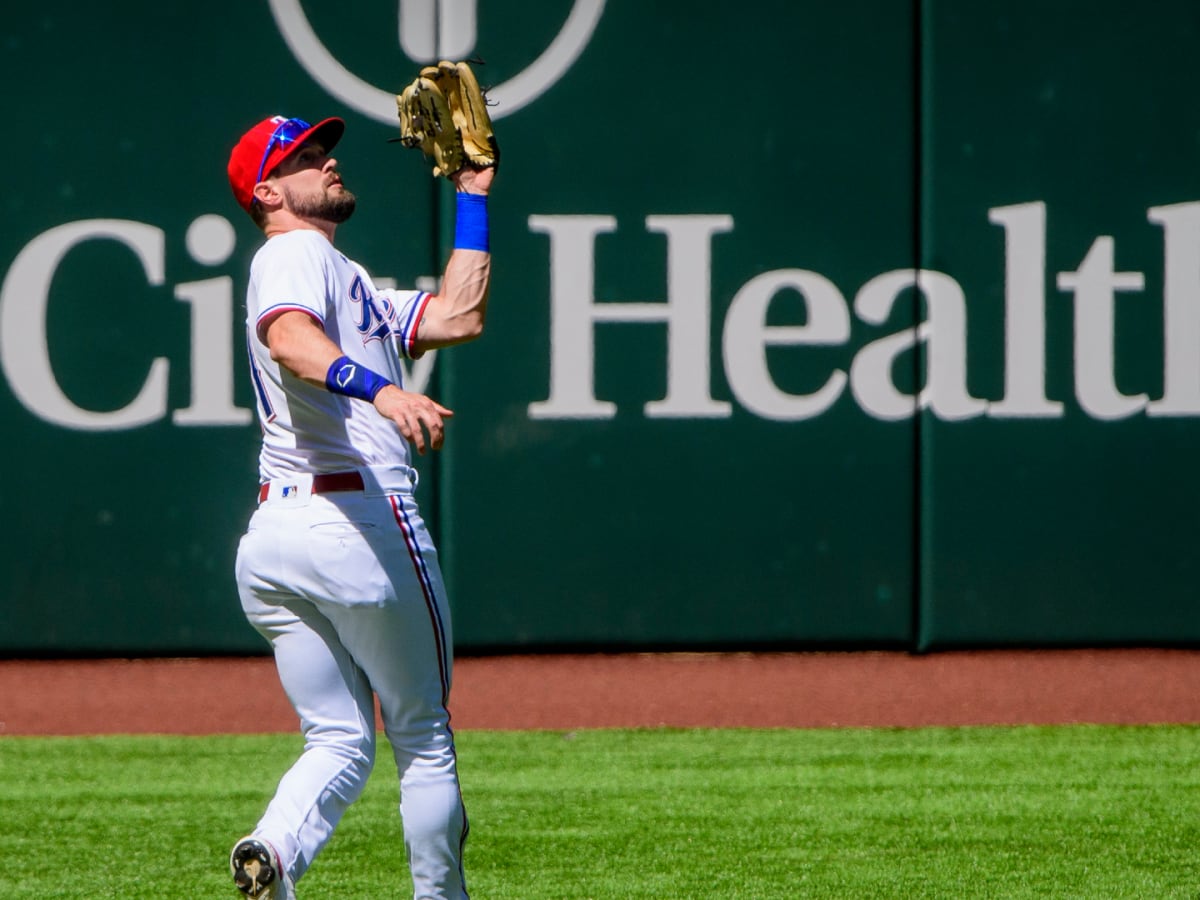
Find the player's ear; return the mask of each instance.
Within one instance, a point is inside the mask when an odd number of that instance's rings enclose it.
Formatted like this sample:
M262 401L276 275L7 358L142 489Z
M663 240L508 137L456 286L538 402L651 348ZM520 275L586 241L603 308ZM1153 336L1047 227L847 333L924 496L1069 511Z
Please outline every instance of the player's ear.
M253 195L264 208L269 209L273 209L279 207L282 203L282 195L275 184L270 181L264 181L256 184L253 191Z

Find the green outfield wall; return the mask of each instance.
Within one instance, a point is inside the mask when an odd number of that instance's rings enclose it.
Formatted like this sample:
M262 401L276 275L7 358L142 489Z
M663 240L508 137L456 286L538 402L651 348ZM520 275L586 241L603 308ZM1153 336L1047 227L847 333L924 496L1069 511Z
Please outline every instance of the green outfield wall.
M483 58L504 159L492 204L495 283L485 338L414 363L410 382L456 410L444 452L421 460L421 498L441 547L460 651L577 648L1049 646L1200 643L1200 466L1200 69L1200 7L1193 2L850 0L846 3L587 0L364 0L334 5L305 0L218 0L194 7L133 0L86 6L55 1L15 6L0 24L7 189L0 194L0 409L5 431L0 499L7 533L0 555L0 655L247 653L265 649L241 616L232 575L236 543L255 502L258 431L242 333L247 267L261 237L231 199L223 167L238 134L266 115L345 116L349 129L336 155L360 206L338 243L384 283L428 286L449 254L453 199L416 154L397 145L393 93L436 57Z

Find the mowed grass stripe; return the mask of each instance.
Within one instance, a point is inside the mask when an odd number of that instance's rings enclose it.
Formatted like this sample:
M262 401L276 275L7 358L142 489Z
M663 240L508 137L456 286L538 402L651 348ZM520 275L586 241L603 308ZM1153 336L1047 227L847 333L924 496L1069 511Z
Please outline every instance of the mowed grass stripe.
M796 730L591 730L572 732L459 732L460 772L472 827L466 866L474 899L490 898L1095 897L1197 897L1200 893L1196 862L1200 814L1200 728L1192 726L1070 726L1006 728ZM0 897L234 896L224 869L228 847L252 825L301 746L298 736L0 738L0 846L8 863L0 880ZM368 788L301 885L301 899L410 897L390 754L383 748Z

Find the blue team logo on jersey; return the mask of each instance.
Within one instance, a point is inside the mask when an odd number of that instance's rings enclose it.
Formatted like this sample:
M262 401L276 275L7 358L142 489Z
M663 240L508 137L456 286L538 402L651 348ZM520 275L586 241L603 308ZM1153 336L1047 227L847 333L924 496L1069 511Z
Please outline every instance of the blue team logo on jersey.
M401 332L395 308L388 299L372 293L361 277L356 276L349 289L350 299L359 307L359 314L355 322L357 330L362 336L364 345L373 340L383 341L393 335L399 335Z

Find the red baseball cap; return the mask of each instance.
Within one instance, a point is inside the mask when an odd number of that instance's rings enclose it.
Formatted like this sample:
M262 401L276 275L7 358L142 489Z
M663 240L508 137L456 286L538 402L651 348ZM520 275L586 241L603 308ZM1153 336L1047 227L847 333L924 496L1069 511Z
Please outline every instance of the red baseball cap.
M236 200L244 210L249 211L254 202L253 188L263 180L292 153L310 139L316 139L329 153L344 134L345 124L343 119L335 117L325 119L314 125L302 120L277 115L261 121L243 135L231 153L227 169L230 184Z

